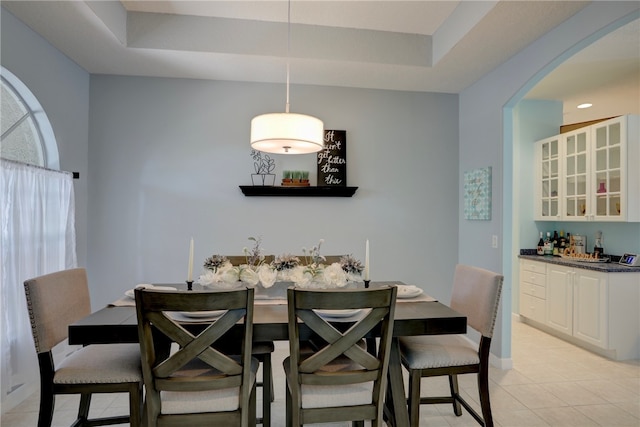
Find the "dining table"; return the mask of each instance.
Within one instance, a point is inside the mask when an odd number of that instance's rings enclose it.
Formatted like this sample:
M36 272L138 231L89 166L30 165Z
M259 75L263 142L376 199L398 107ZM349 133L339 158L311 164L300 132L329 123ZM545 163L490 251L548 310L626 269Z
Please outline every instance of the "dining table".
M422 293L414 298L398 298L396 304L392 344L388 372L388 384L385 405L385 417L388 424L397 427L409 427L409 422L398 337L423 335L466 334L467 324L466 316L457 312L448 306L427 295ZM138 343L137 319L134 300L127 303L125 298L107 306L70 325L68 329L68 340L71 345L107 344L116 343ZM288 317L286 299L273 297L262 299L257 294L254 306L253 342L276 341L288 341ZM382 282L371 282L370 287L387 286L407 286L399 281L386 281ZM343 318L331 319L333 323L344 323L345 327L355 319ZM167 284L163 285L187 292L185 284ZM188 325L197 330L199 322L193 322Z

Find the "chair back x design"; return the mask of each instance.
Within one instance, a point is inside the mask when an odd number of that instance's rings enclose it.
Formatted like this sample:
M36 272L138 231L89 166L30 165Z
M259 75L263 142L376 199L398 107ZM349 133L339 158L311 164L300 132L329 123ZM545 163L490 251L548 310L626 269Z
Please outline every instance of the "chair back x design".
M253 289L245 289L222 292L198 291L189 292L136 289L135 294L143 373L146 390L144 420L147 426L186 426L206 424L244 426L255 425L255 378L259 362L251 357L253 322ZM241 341L241 354L236 356L227 354L215 348L216 341L228 335L237 336ZM180 323L180 317L186 313L221 311L220 317L195 324ZM169 351L169 344L177 344L177 350Z
M382 413L385 394L397 288L366 289L316 290L288 289L288 300L290 355L284 362L287 379L287 417L291 425L297 426L310 423L371 420L373 426L382 425ZM356 310L362 310L351 318L335 321L325 318L320 310ZM362 345L363 339L379 334L380 338L378 350L372 350ZM310 338L318 349L314 352L306 352Z

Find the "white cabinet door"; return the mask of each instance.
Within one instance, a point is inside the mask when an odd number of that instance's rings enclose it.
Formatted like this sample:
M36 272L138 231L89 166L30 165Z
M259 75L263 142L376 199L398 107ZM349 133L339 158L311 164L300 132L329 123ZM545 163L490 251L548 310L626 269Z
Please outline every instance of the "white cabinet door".
M535 191L536 197L535 220L560 220L560 136L553 137L536 142L536 183Z
M590 128L585 128L564 135L561 140L562 142L562 149L561 153L564 162L562 186L561 190L563 195L562 202L560 209L564 220L571 221L584 221L588 220L587 214L592 211L589 189L591 188L590 181Z
M608 325L608 274L579 269L574 269L574 303L573 308L574 312L573 333L574 336L603 348L608 348L608 335L607 331Z
M547 264L547 281L546 298L547 302L546 319L547 325L568 335L572 335L573 329L573 269L553 264Z

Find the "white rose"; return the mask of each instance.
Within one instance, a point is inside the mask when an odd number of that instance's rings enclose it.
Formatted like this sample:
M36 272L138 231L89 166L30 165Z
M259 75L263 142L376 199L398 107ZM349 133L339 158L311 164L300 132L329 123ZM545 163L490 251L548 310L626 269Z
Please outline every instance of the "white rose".
M247 266L243 266L243 268L241 268L239 278L242 282L246 283L251 286L255 286L258 284L259 280L258 274L251 268Z
M259 268L257 273L260 282L264 288L270 288L275 284L278 272L273 268L267 265L262 264Z
M239 272L237 268L229 268L221 271L219 274L220 281L221 281L228 284L235 284L239 279Z
M345 273L339 263L334 263L324 268L323 273L323 281L327 284L332 286L341 287L346 286L347 282L347 278Z

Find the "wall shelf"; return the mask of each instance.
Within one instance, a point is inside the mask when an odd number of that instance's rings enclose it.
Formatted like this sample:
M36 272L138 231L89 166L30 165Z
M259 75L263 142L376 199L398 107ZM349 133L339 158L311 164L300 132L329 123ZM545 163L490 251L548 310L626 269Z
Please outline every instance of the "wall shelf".
M276 197L280 196L287 197L352 197L355 193L358 187L328 187L324 186L296 187L268 186L239 186L244 195L248 197L251 196Z

